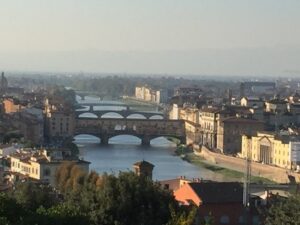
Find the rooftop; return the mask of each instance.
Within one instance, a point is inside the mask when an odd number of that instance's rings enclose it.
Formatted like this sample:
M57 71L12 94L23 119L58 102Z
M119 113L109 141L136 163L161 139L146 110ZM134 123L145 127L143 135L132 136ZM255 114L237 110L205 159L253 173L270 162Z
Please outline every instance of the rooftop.
M153 169L154 165L149 162L148 162L144 160L137 162L132 165L137 166L141 166L152 167Z
M241 183L233 182L199 182L197 183L190 183L188 184L198 196L202 201L202 203L234 203L232 202L242 203L243 199L243 187Z
M239 118L235 117L231 117L231 118L224 119L223 122L226 123L239 123L252 124L256 123L257 124L265 123L263 121L255 120L255 119Z

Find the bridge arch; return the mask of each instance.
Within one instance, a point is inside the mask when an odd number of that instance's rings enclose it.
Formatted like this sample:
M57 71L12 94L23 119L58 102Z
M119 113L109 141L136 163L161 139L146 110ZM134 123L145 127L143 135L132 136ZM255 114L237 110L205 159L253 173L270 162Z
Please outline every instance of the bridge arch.
M82 113L80 112L77 117L80 118L98 118L97 114L96 114L92 112L86 112L82 111Z
M124 118L124 117L121 113L115 112L107 112L103 114L102 114L100 118Z
M94 134L84 133L80 134L75 134L73 137L75 143L99 143L101 142L101 138L98 136Z
M109 137L108 142L108 144L123 144L140 145L142 142L142 140L140 136L132 134L119 134Z
M147 117L141 113L133 113L129 115L125 118L130 119L147 119Z
M162 119L160 120L164 119L163 115L152 115L154 116L150 116L149 119L157 120L158 119Z
M174 145L183 144L185 143L185 138L173 136L174 135L167 136L169 135L163 135L159 136L156 136L151 138L150 140L150 144L156 145L157 141L163 138L166 140L164 141L166 146L168 146L171 144L169 143L174 143Z

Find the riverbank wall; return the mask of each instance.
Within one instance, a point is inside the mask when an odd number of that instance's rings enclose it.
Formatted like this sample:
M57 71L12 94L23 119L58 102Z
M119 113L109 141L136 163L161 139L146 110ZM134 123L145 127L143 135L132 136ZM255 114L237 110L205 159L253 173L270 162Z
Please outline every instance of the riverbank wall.
M202 158L209 163L221 167L241 172L245 172L246 163L244 159L225 155L213 152L208 149L204 146L195 145L193 146L194 154ZM296 182L300 182L300 174L281 168L263 164L255 162L251 162L251 175L261 177L263 177L278 183L290 183L293 178Z

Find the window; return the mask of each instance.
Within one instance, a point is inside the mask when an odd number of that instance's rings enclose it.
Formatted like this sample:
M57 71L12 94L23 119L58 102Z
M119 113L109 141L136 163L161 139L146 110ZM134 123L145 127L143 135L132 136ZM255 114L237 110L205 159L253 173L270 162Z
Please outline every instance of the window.
M204 219L206 223L210 223L212 221L213 217L210 215L208 216L204 216Z
M240 216L238 222L240 224L244 224L245 223L244 218L243 216Z
M229 217L225 215L223 215L222 217L221 215L220 222L222 224L229 224Z
M252 224L255 225L259 225L260 224L259 217L257 216L253 216L252 220Z
M44 171L44 176L50 176L51 171L50 170L49 168L45 168Z

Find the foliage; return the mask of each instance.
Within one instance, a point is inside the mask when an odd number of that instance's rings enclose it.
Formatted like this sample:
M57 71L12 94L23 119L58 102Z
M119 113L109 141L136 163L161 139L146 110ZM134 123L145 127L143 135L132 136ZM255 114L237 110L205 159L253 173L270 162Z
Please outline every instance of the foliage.
M79 153L79 149L77 145L72 142L74 141L70 138L68 139L67 139L63 142L62 147L70 150L71 151L71 155L75 157L78 157Z
M11 224L6 217L0 217L0 224L3 225L10 225Z
M75 104L76 104L76 95L74 90L70 89L63 88L65 87L61 85L55 85L51 87L49 91L50 96L57 99L62 99L68 104L71 106Z
M267 213L265 224L268 225L283 225L281 224L289 225L293 225L300 224L300 195L298 194L285 199L278 199L274 202L270 208Z
M23 147L26 148L33 148L36 146L29 140L25 142Z
M16 224L19 218L24 216L24 211L20 204L17 203L15 199L3 193L0 193L0 224Z
M181 211L180 213L176 212L173 208L169 209L171 210L171 218L167 225L191 225L195 224L197 213L198 208L196 206L188 207L184 206L180 209Z
M39 218L39 225L54 225L52 224L61 225L76 225L89 224L89 221L87 217L83 214L82 213L80 207L75 205L70 205L63 203L62 203L47 209L41 207L37 209L37 214Z
M10 143L18 141L22 138L22 135L18 133L10 132L9 132L5 134L3 138L3 143Z
M35 211L38 207L42 206L47 208L50 207L55 204L58 200L56 196L56 193L54 193L51 187L47 185L44 185L36 184L32 182L23 182L17 184L15 189L16 190L11 193L12 195L15 199L17 203L21 205L27 210Z
M70 162L65 162L67 163L64 163L57 169L56 174L56 181L58 189L63 193L70 192L80 191L83 185L84 185L85 179L87 174L81 170L81 168L74 163Z
M105 174L101 176L94 172L87 174L81 174L75 164L65 164L58 170L57 177L57 185L59 189L66 197L67 204L80 206L81 212L87 216L92 224L110 225L115 224L129 225L142 224L146 225L155 224L166 224L171 218L170 206L173 210L172 217L176 216L183 221L191 219L192 215L179 209L177 204L174 198L170 192L162 189L159 185L148 178L137 176L131 172L120 172L118 176ZM186 225L191 224L187 222Z
M57 174L57 186L62 195L50 187L30 182L21 183L16 186L15 190L8 194L0 193L0 225L26 225L30 224L39 225L79 225L83 224L90 225L154 225L190 225L194 224L196 213L196 208L191 209L179 207L179 206L170 192L161 188L159 184L154 182L148 178L143 176L138 176L131 172L120 172L118 176L105 174L100 176L95 172L85 173L73 163L66 163L61 166Z

